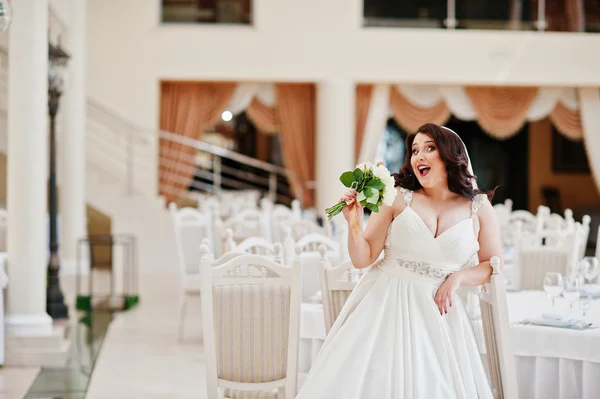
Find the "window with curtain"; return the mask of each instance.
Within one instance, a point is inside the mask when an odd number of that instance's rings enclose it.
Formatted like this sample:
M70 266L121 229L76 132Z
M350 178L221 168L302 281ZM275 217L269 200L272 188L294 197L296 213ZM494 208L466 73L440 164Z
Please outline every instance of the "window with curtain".
M226 24L252 24L252 0L162 0L162 23Z

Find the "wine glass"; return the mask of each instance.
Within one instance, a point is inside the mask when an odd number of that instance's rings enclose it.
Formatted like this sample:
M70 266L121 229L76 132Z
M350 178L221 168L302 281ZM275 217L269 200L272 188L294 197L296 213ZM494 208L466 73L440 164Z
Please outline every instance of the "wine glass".
M599 263L598 259L595 257L584 257L582 260L583 266L583 270L582 270L584 278L585 278L586 282L590 282L594 280L598 275Z
M589 308L589 307L591 300L591 296L585 295L584 295L580 297L579 302L579 307L582 312L583 320L584 321L586 321L586 313Z
M570 306L570 313L573 314L573 306L576 301L580 298L581 293L580 289L581 289L580 281L578 277L574 275L571 275L565 279L564 284L564 288L562 296L566 299Z
M552 301L553 313L556 314L555 299L560 296L563 292L564 286L563 278L561 274L556 272L547 272L544 277L543 286L545 293L550 297Z

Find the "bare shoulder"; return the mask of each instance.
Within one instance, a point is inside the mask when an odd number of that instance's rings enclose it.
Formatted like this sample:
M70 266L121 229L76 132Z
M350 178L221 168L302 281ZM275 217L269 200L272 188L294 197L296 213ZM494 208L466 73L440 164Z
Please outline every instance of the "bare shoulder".
M391 207L393 211L393 218L397 217L401 213L402 213L407 206L407 202L410 202L412 199L413 192L407 189L398 186L396 187L397 193L394 202Z
M491 203L488 198L486 194L481 194L474 200L478 202L477 207L478 205L478 211L477 213L481 222L483 218L483 220L496 217L496 213Z
M480 229L491 230L495 230L499 229L498 224L497 215L491 203L488 198L484 195L480 195L479 198L480 203L476 214L478 222Z

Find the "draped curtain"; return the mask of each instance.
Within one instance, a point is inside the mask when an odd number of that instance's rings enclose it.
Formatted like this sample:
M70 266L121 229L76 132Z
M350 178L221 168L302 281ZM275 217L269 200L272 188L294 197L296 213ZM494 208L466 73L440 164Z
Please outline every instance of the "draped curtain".
M526 121L527 113L537 93L537 88L523 87L467 87L466 91L477 114L477 120L481 127L489 134L500 139L505 139L514 135L522 128Z
M373 85L365 84L357 84L356 89L355 124L355 159L357 163L362 161L359 160L361 149L361 147L369 114L369 109L373 92Z
M315 174L315 137L316 115L316 92L314 84L286 84L276 84L276 109L280 124L281 147L285 166L295 175L288 179L297 197L301 198L305 207L314 207L314 191L306 186L307 182L314 180Z
M162 82L161 90L160 129L191 139L201 139L205 128L215 123L231 100L235 87L234 83L192 82ZM195 160L196 148L170 140L161 139L159 145L160 162L159 177L159 193L165 197L167 203L175 201L179 198L181 191L186 190L192 180L195 169Z
M259 131L269 134L277 133L281 131L279 119L275 108L264 104L258 97L254 97L246 109L246 113L249 119L255 124Z
M423 107L417 106L406 99L404 95L400 93L397 87L393 86L390 89L390 107L393 113L394 118L402 128L410 132L414 131L427 122L443 125L450 118L451 112L443 100L440 101L429 107Z
M476 119L485 132L497 139L508 139L519 131L526 122L540 120L548 116L562 134L573 140L582 139L582 130L575 89L561 88L512 87L469 86L393 85L390 89L390 106L397 122L408 131L414 131L422 124L428 122L444 124L452 113L459 119L469 121Z
M581 89L554 87L443 86L425 85L390 85L380 84L372 86L365 84L357 85L356 112L356 147L359 154L358 161L373 161L376 155L376 148L384 132L388 109L401 127L411 133L424 123L431 122L444 125L452 113L459 119L470 121L476 120L485 132L497 139L503 140L511 137L519 131L526 122L538 121L548 117L560 133L571 140L585 140L586 149L597 186L600 190L600 115L600 95L597 88ZM574 1L571 6L576 6Z

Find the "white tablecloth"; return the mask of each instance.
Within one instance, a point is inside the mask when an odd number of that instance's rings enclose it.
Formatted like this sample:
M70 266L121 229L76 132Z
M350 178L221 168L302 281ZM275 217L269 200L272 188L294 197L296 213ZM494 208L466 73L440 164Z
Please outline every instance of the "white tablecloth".
M526 318L532 318L552 311L551 302L543 292L533 291L507 293L509 314L512 324L514 351L515 349L520 399L596 399L600 398L600 328L581 331L516 324ZM308 371L326 336L321 304L302 304L300 336L301 337L299 370L304 373ZM586 320L600 325L600 300L593 300L590 305ZM568 306L564 300L557 299L557 310L561 313L568 314ZM474 321L474 327L478 341L482 342L483 334L480 321ZM582 318L576 303L573 317Z

